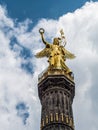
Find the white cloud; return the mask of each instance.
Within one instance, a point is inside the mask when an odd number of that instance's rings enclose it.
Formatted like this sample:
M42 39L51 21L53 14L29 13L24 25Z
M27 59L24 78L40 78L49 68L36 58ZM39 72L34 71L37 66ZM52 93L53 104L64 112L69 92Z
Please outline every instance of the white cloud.
M21 23L16 23L13 19L9 18L6 9L0 5L0 65L0 106L0 116L1 114L0 123L0 127L3 130L11 130L16 129L20 130L22 129L27 130L39 129L40 123L39 114L40 116L40 107L37 92L37 80L38 74L42 72L46 68L48 64L47 65L46 59L38 59L34 58L24 59L19 55L23 47L27 48L35 54L38 50L44 48L44 45L42 44L40 36L38 31L41 26L46 29L45 36L48 40L58 35L58 29L63 28L66 35L67 40L67 44L66 48L76 54L76 59L72 61L67 61L67 63L73 71L75 75L76 91L76 96L74 102L74 113L76 130L81 129L87 130L85 129L93 130L97 130L98 126L97 121L98 123L98 115L97 110L98 106L97 102L98 97L97 94L98 90L97 85L97 81L98 73L97 75L98 63L98 47L97 43L98 39L97 35L98 33L98 16L97 12L98 6L98 2L87 2L82 8L78 9L74 12L65 14L57 20L48 19L44 19L40 20L36 26L29 32L29 26L32 22L28 19ZM30 116L27 120L27 124L25 125L23 124L21 119L17 115L17 111L15 108L17 104L22 101L25 102L29 106L29 110ZM35 74L31 75L21 68L21 63L29 62L33 63L34 67L34 73ZM13 37L17 40L13 40L13 49L10 48L10 44Z
M20 36L20 34L24 34L27 30L26 28L27 24L26 22L21 24L19 22L19 26L17 28L16 26L12 19L8 17L5 9L1 6L0 7L0 49L0 93L0 116L1 114L0 123L0 129L5 130L19 129L18 130L24 129L26 130L26 129L30 130L30 129L34 128L34 121L33 116L36 117L34 109L37 111L37 106L38 102L35 95L35 87L37 86L33 86L32 75L27 74L21 67L21 63L25 60L19 56L19 51L21 51L21 47L16 44L14 45L14 42L17 42L15 41L13 41L13 43L15 50L16 51L11 50L10 46L11 40L14 37L12 36L16 37L17 41L18 41L18 35ZM25 127L21 119L17 115L16 105L20 102L25 102L29 107L29 111L30 115L28 120L27 118L27 123ZM20 28L20 33L18 34L19 30ZM17 33L17 38L16 35L16 31ZM33 122L30 121L32 120ZM22 43L20 43L18 42L20 44Z

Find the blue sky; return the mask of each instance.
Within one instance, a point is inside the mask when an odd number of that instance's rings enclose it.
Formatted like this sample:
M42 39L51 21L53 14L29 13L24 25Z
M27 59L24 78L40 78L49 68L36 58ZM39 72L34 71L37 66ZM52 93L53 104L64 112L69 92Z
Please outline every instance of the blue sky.
M48 2L45 0L39 1L41 0L20 0L22 1L18 0L0 0L0 3L4 5L6 5L10 18L11 17L15 19L17 18L20 21L22 21L26 19L27 18L33 19L31 20L34 21L35 24L39 19L44 18L51 18L56 19L60 17L58 16L61 16L66 13L68 12L72 12L76 10L75 9L82 7L85 3L86 2L91 0L74 0L76 1L72 0L49 0ZM98 0L94 0L92 1L96 1Z
M74 73L75 77L76 89L76 93L74 101L73 106L75 125L75 130L98 130L98 83L97 79L98 75L97 71L98 69L98 51L98 1L75 0L58 0L60 1L53 0L49 0L49 3L45 0L41 1L35 0L29 0L29 2L26 0L0 0L0 103L0 130L31 130L40 129L40 121L41 107L38 95L37 85L38 81L38 75L48 66L47 59L44 58L40 59L35 58L35 54L44 48L39 32L39 28L43 27L45 30L45 37L47 41L52 42L53 38L60 36L60 29L63 28L67 41L66 49L67 49L76 55L75 59L71 61L69 60L65 62Z

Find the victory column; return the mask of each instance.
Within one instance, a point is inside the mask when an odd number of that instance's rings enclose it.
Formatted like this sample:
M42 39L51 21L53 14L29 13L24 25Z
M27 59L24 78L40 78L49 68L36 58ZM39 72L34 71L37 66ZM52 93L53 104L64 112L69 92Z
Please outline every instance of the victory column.
M72 107L73 100L75 93L75 86L73 74L72 72L66 64L65 65L66 59L71 59L75 58L74 54L65 49L66 42L63 30L60 31L61 35L62 36L58 38L54 38L53 43L51 44L47 42L44 38L44 33L45 31L42 27L39 31L41 35L42 40L45 45L45 48L41 51L36 54L37 59L38 58L47 57L48 59L49 65L47 69L39 76L38 81L38 92L40 100L42 106L41 117L41 130L74 130L74 123Z

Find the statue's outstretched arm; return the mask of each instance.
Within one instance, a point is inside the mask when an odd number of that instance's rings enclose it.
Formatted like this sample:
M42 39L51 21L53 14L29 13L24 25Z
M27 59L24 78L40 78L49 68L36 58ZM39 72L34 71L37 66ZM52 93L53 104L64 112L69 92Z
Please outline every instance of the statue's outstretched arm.
M45 39L43 33L41 35L42 40L45 45L49 44L48 43Z
M46 40L45 42L44 33L45 32L43 28L40 28L39 32L41 35L42 40L45 45L49 44L48 43Z

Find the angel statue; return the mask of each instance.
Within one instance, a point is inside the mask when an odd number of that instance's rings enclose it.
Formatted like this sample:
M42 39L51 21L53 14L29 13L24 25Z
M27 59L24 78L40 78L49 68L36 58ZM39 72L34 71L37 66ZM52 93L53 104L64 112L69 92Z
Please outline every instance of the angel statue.
M75 55L71 53L63 47L65 46L66 42L66 41L65 39L65 45L64 43L62 45L62 40L64 41L64 34L62 30L60 31L61 35L61 39L59 36L59 38L55 38L54 37L53 42L52 44L47 42L44 38L44 33L45 31L42 27L41 29L40 27L39 32L41 35L42 40L45 45L45 48L41 51L36 54L36 56L37 58L48 57L49 67L49 68L54 69L52 68L63 69L65 70L68 75L71 71L66 65L65 63L66 59L71 59L75 58Z

